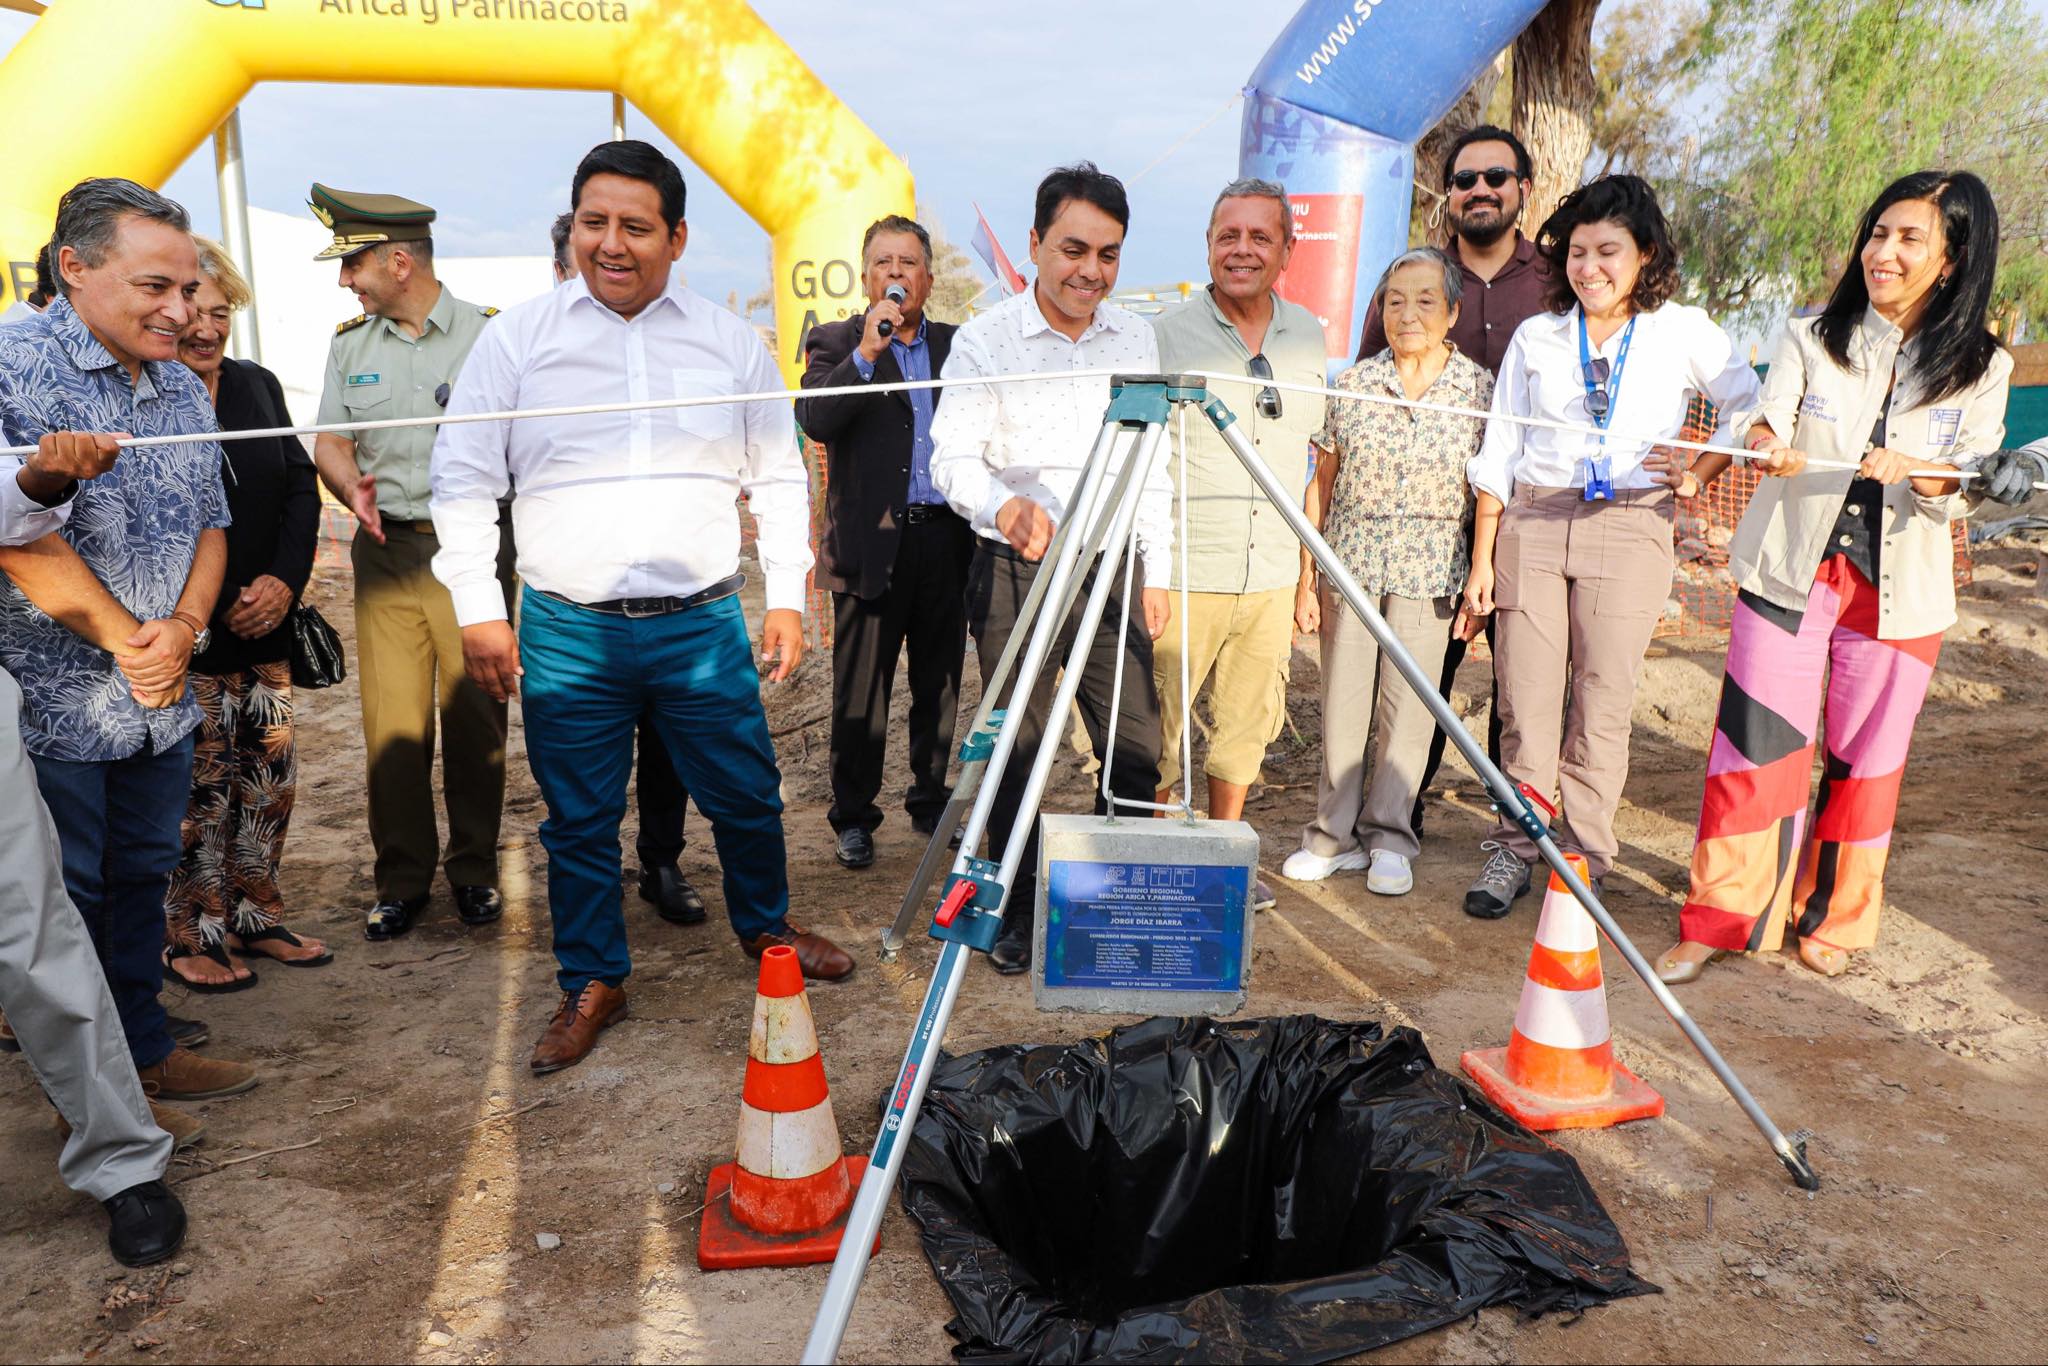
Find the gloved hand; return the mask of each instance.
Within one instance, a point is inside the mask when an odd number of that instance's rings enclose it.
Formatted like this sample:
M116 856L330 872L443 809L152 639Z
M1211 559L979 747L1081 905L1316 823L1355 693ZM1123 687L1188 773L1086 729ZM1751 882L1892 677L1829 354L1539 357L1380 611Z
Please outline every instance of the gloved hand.
M1983 458L1977 465L1977 490L1984 497L2005 505L2016 505L2028 501L2037 491L2032 486L2037 481L2048 481L2048 454L2034 446L2022 449L2000 449Z

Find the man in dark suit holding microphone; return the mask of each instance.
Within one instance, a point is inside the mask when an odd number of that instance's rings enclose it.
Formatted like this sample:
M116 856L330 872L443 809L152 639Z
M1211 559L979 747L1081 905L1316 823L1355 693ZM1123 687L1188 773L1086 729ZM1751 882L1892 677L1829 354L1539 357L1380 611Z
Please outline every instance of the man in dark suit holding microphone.
M973 531L947 504L930 479L931 423L939 391L927 389L801 398L796 415L807 436L826 447L826 522L820 544L817 580L833 592L835 606L830 821L838 836L837 858L850 869L872 864L892 684L900 651L909 646L911 784L904 803L915 831L929 834L950 795L946 782L966 640L963 584L973 549ZM869 227L863 243L864 286L871 305L860 315L813 328L807 342L806 389L867 386L939 376L956 328L923 316L932 283L930 234L916 221L892 214Z

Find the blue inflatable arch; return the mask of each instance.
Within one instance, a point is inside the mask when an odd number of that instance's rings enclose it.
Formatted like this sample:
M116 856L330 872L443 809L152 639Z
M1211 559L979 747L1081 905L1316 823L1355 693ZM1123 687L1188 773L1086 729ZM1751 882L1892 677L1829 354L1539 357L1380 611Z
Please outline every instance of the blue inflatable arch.
M1256 67L1245 92L1239 173L1285 184L1295 204L1297 247L1282 288L1285 296L1312 309L1324 322L1330 360L1347 362L1355 349L1368 293L1382 268L1408 242L1415 144L1543 7L1543 0L1310 0L1293 19Z

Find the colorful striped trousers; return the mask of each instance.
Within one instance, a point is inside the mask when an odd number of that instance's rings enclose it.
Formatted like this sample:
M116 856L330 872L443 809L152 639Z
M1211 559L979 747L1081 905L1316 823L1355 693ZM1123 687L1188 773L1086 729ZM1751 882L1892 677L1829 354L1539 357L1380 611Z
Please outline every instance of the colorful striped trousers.
M1879 591L1845 557L1833 555L1821 564L1803 614L1793 614L1744 593L1736 607L1681 931L1682 939L1732 951L1771 951L1780 947L1788 919L1796 937L1852 951L1873 945L1883 897L1883 876L1909 742L1939 654L1941 633L1904 640L1877 639ZM1816 724L1825 708L1825 763L1810 829L1806 816Z

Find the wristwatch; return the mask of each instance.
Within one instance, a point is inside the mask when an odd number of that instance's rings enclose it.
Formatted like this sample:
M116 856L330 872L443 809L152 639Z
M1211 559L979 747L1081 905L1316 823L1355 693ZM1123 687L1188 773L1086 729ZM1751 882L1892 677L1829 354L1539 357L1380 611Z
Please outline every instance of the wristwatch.
M172 614L170 619L176 620L185 625L193 632L194 640L192 651L194 655L201 654L209 647L211 639L210 627L202 623L196 623L193 617L181 611L177 611Z

